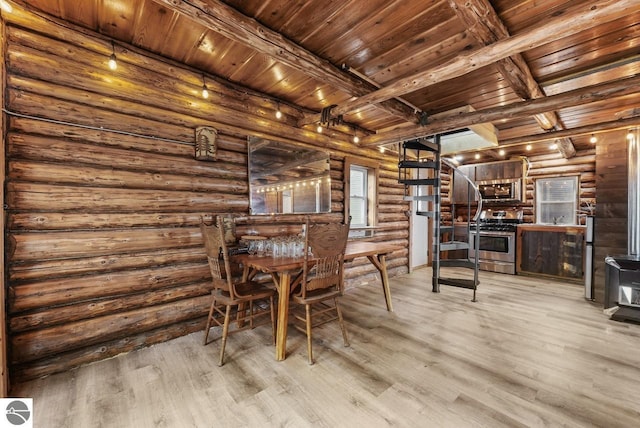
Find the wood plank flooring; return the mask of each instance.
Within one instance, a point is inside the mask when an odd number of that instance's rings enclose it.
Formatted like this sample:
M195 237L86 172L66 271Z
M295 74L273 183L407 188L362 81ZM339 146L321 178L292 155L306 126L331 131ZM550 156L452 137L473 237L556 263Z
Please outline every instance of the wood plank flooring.
M344 348L337 322L314 329L314 366L307 365L304 335L290 328L287 360L275 362L268 326L230 336L227 346L226 365L217 367L218 340L203 347L201 332L57 375L14 386L12 397L34 397L34 427L387 427L557 427L640 427L640 325L610 321L599 305L584 301L582 287L543 279L481 272L478 302L470 302L471 291L443 286L440 294L431 293L430 268L390 279L395 313L387 313L379 283L351 289L342 300L351 347Z

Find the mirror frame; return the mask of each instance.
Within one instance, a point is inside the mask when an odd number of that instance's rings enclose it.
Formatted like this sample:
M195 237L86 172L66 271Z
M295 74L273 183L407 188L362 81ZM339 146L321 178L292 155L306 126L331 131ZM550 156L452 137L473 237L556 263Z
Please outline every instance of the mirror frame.
M307 145L250 136L247 143L248 159L249 207L251 215L314 214L331 212L331 179L330 152ZM315 189L311 193L308 189Z

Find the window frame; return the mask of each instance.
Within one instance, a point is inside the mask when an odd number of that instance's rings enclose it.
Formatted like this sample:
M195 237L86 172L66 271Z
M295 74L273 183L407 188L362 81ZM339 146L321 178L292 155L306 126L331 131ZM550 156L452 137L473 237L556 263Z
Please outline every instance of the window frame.
M359 225L351 228L373 228L377 226L378 220L378 194L379 172L379 163L363 159L346 157L344 163L344 215L347 220L350 215L350 204L351 170L352 166L365 169L367 173L367 224L364 226Z
M537 177L534 181L534 198L535 202L534 207L536 224L544 224L551 225L555 224L560 225L566 225L570 226L578 224L578 220L577 211L580 205L580 176L577 174L570 174L572 175L550 176L543 176ZM549 180L550 181L565 180L567 179L571 179L575 181L575 191L573 199L571 200L562 201L561 203L567 203L572 202L573 206L572 214L570 222L555 223L551 222L543 222L541 218L541 204L551 204L554 202L548 201L541 201L538 190L538 186L541 181Z

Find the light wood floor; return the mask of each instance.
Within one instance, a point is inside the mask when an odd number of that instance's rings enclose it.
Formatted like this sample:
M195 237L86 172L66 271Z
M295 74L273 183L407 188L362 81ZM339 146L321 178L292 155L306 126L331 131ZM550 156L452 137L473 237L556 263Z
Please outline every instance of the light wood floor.
M34 398L35 427L307 427L440 427L499 426L640 427L640 325L609 321L599 305L584 301L581 287L547 280L482 272L478 303L470 302L471 291L444 286L440 294L431 293L430 268L390 280L395 313L387 313L378 283L351 290L342 301L352 347L345 348L336 322L315 329L315 366L307 365L304 335L290 328L287 360L276 363L268 326L229 337L226 364L217 368L218 341L203 347L199 333L97 363L73 371L16 386L11 395Z

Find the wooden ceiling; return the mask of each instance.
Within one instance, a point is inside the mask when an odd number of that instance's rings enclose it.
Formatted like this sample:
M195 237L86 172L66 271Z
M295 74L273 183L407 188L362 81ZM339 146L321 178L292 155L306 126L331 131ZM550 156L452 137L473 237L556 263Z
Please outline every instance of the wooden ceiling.
M335 105L324 117L342 115L342 129L360 135L360 144L373 146L489 122L497 128L499 141L509 155L523 154L526 142L533 141L534 152L549 152L550 136L556 137L560 152L569 158L575 150L589 149L591 132L602 138L620 138L622 127L640 125L640 67L640 0L341 0L226 0L32 0L15 2L97 32L114 41L120 50L130 45L147 50L267 95L295 113L292 120L299 126L315 126L322 118L322 109ZM451 113L469 105L475 112Z

